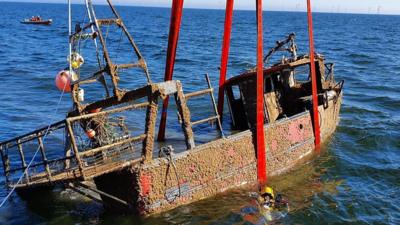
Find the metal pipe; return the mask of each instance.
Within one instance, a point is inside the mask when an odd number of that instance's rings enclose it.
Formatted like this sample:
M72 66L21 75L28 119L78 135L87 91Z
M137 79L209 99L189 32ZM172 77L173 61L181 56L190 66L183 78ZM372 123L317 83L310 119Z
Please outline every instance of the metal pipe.
M26 168L27 166L25 159L24 152L23 154L22 143L21 145L20 140L17 140L17 146L19 154L21 159L22 167Z
M117 197L107 193L99 190L95 188L94 188L82 183L75 183L76 185L81 186L81 187L91 191L100 195L104 197L105 197L109 198L126 206L130 207L130 204L128 202L121 199ZM71 187L73 188L74 187L70 185L70 187Z
M41 137L39 137L38 140L38 142L41 154L42 160L44 164L46 172L47 175L50 182L52 181L52 177L50 168L49 167L47 159L45 152L43 141Z
M72 128L72 123L68 120L67 119L66 124L67 128L69 133L69 135L71 139L72 146L74 153L74 155L78 164L79 170L83 179L84 180L85 180L85 176L83 168L83 164L81 160L79 152L75 138Z
M312 89L313 121L314 128L315 144L315 148L317 152L319 152L320 144L320 133L319 116L318 109L317 82L314 57L314 47L313 32L312 17L311 8L311 4L310 0L307 0L307 6L308 22L309 44L309 53L310 61L311 73Z
M214 111L217 116L218 128L219 126L220 133L223 138L225 138L225 137L222 126L221 119L221 114L218 113L218 111L214 96L213 92L213 88L212 88L210 79L208 75L208 74L205 75L209 89L211 89L210 96L213 105Z
M226 2L225 19L223 42L221 59L220 74L219 86L218 99L218 113L220 117L222 121L223 112L224 100L224 90L226 78L228 60L229 54L230 42L232 26L232 22L233 10L234 0L227 0Z
M215 120L218 120L219 118L218 114L217 116L214 116L207 118L192 122L191 123L192 126L204 123Z
M185 95L186 100L190 99L191 98L207 94L212 92L213 90L213 88L208 88L210 89L206 89L190 93L186 94Z
M125 144L133 142L143 141L147 136L146 134L141 134L141 135L129 138L118 142L103 146L93 149L89 150L79 153L81 158L92 156L97 153L106 150Z
M264 118L264 97L263 90L264 92L263 65L263 23L262 0L256 0L257 31L257 65L256 88L256 138L257 160L257 167L258 181L259 185L264 185L267 181L266 161L265 146Z
M68 122L74 122L78 120L80 120L92 118L94 117L106 115L120 112L125 111L141 108L147 107L150 104L147 102L143 102L145 103L131 104L133 105L124 106L122 107L109 110L96 113L92 113L74 117L71 117L67 118Z
M164 81L172 80L175 61L177 45L178 41L181 21L182 15L183 4L184 0L173 0L171 14L170 27L168 43L167 55ZM162 112L157 141L161 141L165 140L165 132L167 116L167 112L169 101L169 95L164 99L163 104Z
M10 171L9 160L8 155L7 155L2 151L6 150L2 148L4 147L0 145L0 152L2 160L4 173L6 179L6 183L9 183L9 175Z

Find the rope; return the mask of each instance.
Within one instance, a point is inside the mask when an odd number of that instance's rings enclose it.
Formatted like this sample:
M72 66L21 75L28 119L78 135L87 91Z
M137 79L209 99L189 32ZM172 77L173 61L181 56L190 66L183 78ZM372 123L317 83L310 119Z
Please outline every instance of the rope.
M172 146L164 146L166 147L162 147L159 151L159 157L162 157L164 154L168 160L168 172L172 163L172 165L174 169L175 174L177 181L179 194L175 194L174 199L171 200L174 201L177 197L181 197L182 195L180 181L179 175L178 175L176 166L174 160L172 156L173 154L173 150Z
M10 192L6 195L0 204L0 208L2 208L14 192L16 188L17 185L21 182L23 177L27 175L27 172L30 167L34 161L40 149L40 145L38 147L32 158L22 174L21 175L18 180L13 186L13 187ZM58 114L59 107L65 92L66 84L68 83L65 83L63 89L63 90L59 98L54 115ZM69 37L71 37L72 30L71 25L71 0L68 0L69 12ZM45 133L43 137L43 143L45 143L46 138L48 134L52 123L50 123L47 128ZM70 40L69 43L69 50L71 56L72 50L72 46ZM69 64L69 69L71 75L72 73L72 67L70 62Z

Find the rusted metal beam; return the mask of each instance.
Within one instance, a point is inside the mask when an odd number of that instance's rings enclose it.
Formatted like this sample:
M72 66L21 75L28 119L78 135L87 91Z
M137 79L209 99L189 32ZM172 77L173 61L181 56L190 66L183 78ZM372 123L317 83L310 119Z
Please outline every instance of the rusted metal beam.
M139 49L135 43L133 38L128 31L121 18L119 14L112 3L111 0L107 0L107 2L113 13L119 20L120 21L119 25L125 34L134 50L136 55L137 55L139 62L139 66L144 70L148 83L150 84L152 83L148 69L146 62Z
M9 158L7 154L5 154L3 146L0 145L0 152L2 160L3 165L3 169L7 184L8 183L9 183L10 166Z
M143 141L142 155L144 163L148 163L152 161L153 155L154 144L155 132L155 128L157 116L158 108L158 96L153 94L152 94L148 96L148 100L150 103L147 108L146 117L145 133L146 135L145 139Z
M43 141L41 137L38 137L38 142L41 154L42 160L44 164L46 172L47 175L50 182L52 181L52 178L51 171L48 164L47 158L45 152Z
M128 207L130 207L130 204L127 202L121 199L107 193L99 190L83 183L82 182L78 183L79 182L75 183L75 184L98 194L104 197L110 198L111 199L124 205ZM75 190L76 191L74 186L70 184L69 186Z
M166 81L168 82L163 82L155 84L154 83L134 90L126 92L122 94L122 98L120 100L115 96L110 97L90 104L85 106L82 111L88 112L88 111L100 108L104 109L112 106L129 102L146 97L153 93L155 93L162 98L168 95L176 93L176 81ZM75 111L69 114L70 117L79 115L78 111Z
M139 63L130 63L128 64L118 64L116 65L116 69L126 69L135 67L139 67L142 65Z
M109 75L110 75L113 85L114 90L114 94L117 98L119 101L121 98L121 94L118 89L118 82L117 75L115 72L114 66L115 66L112 61L108 52L105 38L103 36L100 26L96 17L92 2L90 1L89 0L89 5L91 9L94 19L95 26L98 31L97 31L100 42L102 46L103 54L105 60L107 65Z
M74 155L78 164L79 170L83 179L84 180L85 180L85 176L83 168L83 164L81 160L79 152L75 138L72 128L71 124L72 123L67 120L66 119L66 124L69 135L71 140L72 146L74 153Z
M263 66L263 21L262 0L256 0L256 6L257 28L257 65L256 88L256 129L255 133L256 139L257 163L258 181L259 185L264 185L267 181L267 175L265 147L264 117L264 89Z
M190 113L190 111L188 107L187 106L185 96L183 92L181 83L177 82L176 87L177 85L177 91L175 95L175 100L179 114L182 120L182 121L181 125L184 133L187 149L192 149L195 147L194 136L192 128Z
M314 45L313 30L312 17L311 8L311 4L310 0L307 0L307 8L308 22L309 44L309 49L311 73L312 88L313 104L313 124L314 128L315 144L315 148L318 153L320 149L320 144L321 140L320 133L319 114L318 109L318 99L317 80L315 67L314 54Z
M207 73L205 76L209 89L211 89L210 93L210 97L212 101L214 112L217 117L218 127L220 131L221 136L224 137L225 137L223 130L221 120L222 116L223 115L219 114L215 100L212 85L211 87L211 82L209 77Z
M185 95L186 100L190 99L191 98L207 94L212 92L213 90L213 88L208 88L210 89L206 89L190 93L186 94Z
M21 161L23 169L24 168L28 167L27 166L25 159L24 153L23 152L22 145L18 139L17 141L17 146Z
M227 67L229 55L230 41L231 36L232 24L233 10L234 0L226 0L225 18L224 33L223 37L222 52L221 58L220 75L219 85L218 100L218 113L222 119L223 114L224 98L224 90L226 78L227 71Z
M88 198L101 204L105 203L101 200L100 196L96 196L87 192L87 191L80 190L80 189L71 183L69 183L68 186L70 188L77 193L82 195Z
M126 139L118 142L103 146L93 149L89 150L79 153L81 158L86 157L92 156L99 152L122 145L128 143L142 141L146 138L146 134L142 134L142 135L137 136Z
M82 111L88 111L100 108L106 108L110 107L114 105L130 102L138 99L143 98L151 94L151 87L152 86L148 85L147 86L127 92L123 94L121 99L120 100L115 96L110 97L90 104L85 106Z
M168 43L167 56L166 63L165 74L164 81L172 80L174 67L175 63L176 52L178 41L181 22L183 5L184 0L173 0L171 12L170 26ZM162 112L159 130L158 135L158 141L165 141L165 132L168 106L169 102L169 97L167 96L163 102Z
M98 26L99 25L110 25L115 24L119 26L121 26L121 22L122 22L120 19L116 18L111 18L107 19L97 19Z
M95 82L99 81L97 79L101 77L102 75L103 77L103 73L107 72L107 69L105 68L101 68L100 70L95 72L94 74L87 78L81 79L80 79L76 81L71 83L71 85L80 84L86 84Z
M87 114L79 116L67 118L67 119L69 122L73 122L79 120L93 118L93 117L106 115L120 112L130 110L147 107L149 104L148 102L144 102L144 103L133 104L131 105L125 106L118 108L100 112Z
M191 122L191 124L192 126L197 125L203 123L209 122L211 121L218 120L219 118L219 116L214 116L207 118L203 119L193 122Z

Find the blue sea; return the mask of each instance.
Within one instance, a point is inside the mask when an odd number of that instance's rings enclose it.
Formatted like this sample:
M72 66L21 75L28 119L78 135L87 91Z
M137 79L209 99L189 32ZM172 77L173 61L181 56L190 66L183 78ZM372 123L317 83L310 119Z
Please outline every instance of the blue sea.
M288 174L270 179L270 185L290 199L290 211L272 224L400 224L400 78L400 16L314 13L314 30L316 51L326 56L327 62L334 62L336 79L345 79L343 104L340 123L334 135L324 145L320 156L311 162L296 168ZM6 3L0 2L0 13L2 20L0 27L0 140L6 140L64 118L71 105L69 93L62 98L60 109L55 113L60 94L54 85L54 76L67 65L68 45L67 5L54 4ZM252 201L253 188L240 188L145 219L129 215L115 215L104 211L101 205L90 201L84 201L59 188L44 196L35 196L36 201L24 201L15 193L0 210L0 224L254 224L259 224L263 222ZM186 92L207 88L203 75L208 72L215 87L218 82L224 15L224 10L185 9L183 17L174 77L182 81ZM153 81L163 81L166 56L170 9L117 6L119 11L147 62ZM254 11L235 11L228 73L230 77L255 66L256 58L256 24ZM275 41L283 38L295 31L300 54L308 52L306 13L296 12L266 12L264 14L264 36L265 52L274 45ZM20 21L33 15L40 15L44 18L52 18L54 22L52 26L33 26L21 24ZM146 82L143 74L122 77L125 88L135 88ZM74 23L87 22L84 5L73 5ZM194 112L209 108L209 101L201 100L196 103ZM10 190L4 186L4 178L0 177L0 198L3 199ZM98 17L107 15L108 7L96 6ZM170 134L180 127L171 125ZM122 60L129 56L121 53ZM229 121L225 121L223 126L229 126ZM204 137L208 133L199 131ZM87 56L87 63L91 62Z

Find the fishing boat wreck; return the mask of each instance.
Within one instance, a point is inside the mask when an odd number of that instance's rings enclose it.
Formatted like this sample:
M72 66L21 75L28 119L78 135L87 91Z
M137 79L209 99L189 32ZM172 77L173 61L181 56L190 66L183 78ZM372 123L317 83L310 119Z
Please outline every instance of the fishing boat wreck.
M9 187L15 187L18 193L26 195L37 189L59 186L68 187L93 199L101 201L107 209L128 211L144 215L160 212L209 197L232 188L257 182L257 154L255 141L256 119L256 95L257 70L251 70L227 80L223 87L229 108L231 125L229 129L222 129L222 119L214 99L214 90L207 75L205 80L204 89L189 93L178 79L157 83L152 82L145 60L111 2L107 1L114 15L115 19L97 19L91 1L86 1L91 22L85 26L77 26L76 32L71 34L72 52L70 59L71 70L59 73L57 86L64 91L70 91L74 107L64 120L12 139L0 143L0 150L6 182ZM268 67L262 68L265 154L267 172L269 176L285 173L314 153L315 141L311 72L315 64L316 78L320 136L323 143L333 133L338 123L343 93L343 81L335 82L333 63L326 63L324 56L316 54L315 58L308 55L297 55L294 33L285 40L277 42L277 46L266 55L265 62L269 60L271 55L280 50L289 51L291 55ZM113 25L121 29L137 57L137 61L124 64L115 64L110 57L101 27L107 25ZM156 137L160 103L170 97L174 99L183 139L169 143L167 138L159 142ZM104 59L104 63L99 59L99 70L91 75L80 73L80 67L84 67L82 58L77 51L78 41L97 40L101 46L99 50ZM144 72L147 84L132 90L119 89L122 72L132 68L140 68ZM204 118L194 121L188 103L200 96L209 96L211 116L204 114ZM219 136L204 143L196 141L196 126L216 121ZM84 101L82 88L100 81L104 88L105 97L91 102Z

